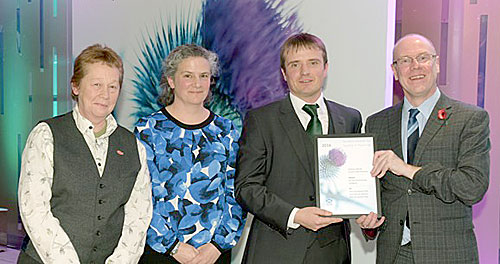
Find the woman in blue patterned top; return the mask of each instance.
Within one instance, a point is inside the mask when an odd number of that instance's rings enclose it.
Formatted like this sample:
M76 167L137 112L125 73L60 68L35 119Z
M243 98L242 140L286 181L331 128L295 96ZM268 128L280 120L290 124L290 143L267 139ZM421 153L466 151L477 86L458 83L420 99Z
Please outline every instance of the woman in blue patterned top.
M164 67L161 85L165 88L159 100L165 107L159 111L139 120L135 133L146 147L148 164L151 176L153 192L153 217L147 235L147 246L139 263L230 263L230 249L235 246L241 235L245 221L245 214L234 199L234 176L239 134L230 120L218 116L203 106L208 99L212 76L218 75L218 59L216 54L196 45L181 45L170 53L164 62Z

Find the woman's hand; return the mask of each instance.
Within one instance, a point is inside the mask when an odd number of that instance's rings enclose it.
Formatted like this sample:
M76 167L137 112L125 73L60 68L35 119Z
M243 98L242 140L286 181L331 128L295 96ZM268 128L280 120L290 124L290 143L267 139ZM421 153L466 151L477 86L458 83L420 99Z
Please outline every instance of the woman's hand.
M202 245L198 248L199 254L193 259L189 262L187 263L192 264L211 264L215 263L221 254L221 253L213 244L209 243Z
M183 264L188 263L196 257L200 253L199 250L192 246L188 244L181 242L179 242L179 247L177 253L172 256L178 261Z

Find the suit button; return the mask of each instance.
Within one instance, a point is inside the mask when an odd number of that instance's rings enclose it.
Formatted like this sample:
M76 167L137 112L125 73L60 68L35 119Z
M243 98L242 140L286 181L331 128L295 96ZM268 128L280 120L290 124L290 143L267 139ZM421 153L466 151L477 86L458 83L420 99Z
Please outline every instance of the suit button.
M408 195L412 195L412 190L410 189L408 189L407 193L408 191Z
M97 218L99 220L101 220L105 218L99 215Z
M312 195L310 195L309 198L310 201L314 201L315 199L316 198Z
M101 199L97 202L100 204L103 204L105 201Z
M101 234L100 230L99 232L98 230L96 233L96 236L100 236Z
M95 264L95 262L93 261L91 261L90 264Z
M100 185L99 183L99 188L101 189L105 188L105 185L101 183Z
M94 252L98 251L97 250L97 247L93 247L92 250Z
M404 220L400 220L400 225L403 226L404 224Z

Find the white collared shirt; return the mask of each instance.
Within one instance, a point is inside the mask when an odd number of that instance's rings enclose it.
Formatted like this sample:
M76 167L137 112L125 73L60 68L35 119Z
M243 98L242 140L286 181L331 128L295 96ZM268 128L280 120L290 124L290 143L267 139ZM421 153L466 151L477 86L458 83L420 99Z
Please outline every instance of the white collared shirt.
M290 93L290 99L295 112L305 131L311 118L309 114L302 109L305 104L311 104L306 102L298 97ZM322 129L322 134L328 134L329 119L328 110L322 92L318 99L313 104L318 104L319 108L318 109L318 117L321 123ZM294 223L294 219L297 212L300 208L294 208L290 214L288 220L287 224L288 228L297 229L301 224Z
M311 117L309 114L302 109L305 104L312 104L306 102L298 97L290 93L290 99L295 112L305 130L306 130ZM322 129L322 134L328 134L328 129L329 121L328 110L322 92L320 96L313 104L318 104L319 108L318 109L318 117L321 123Z
M53 138L51 130L47 123L41 121L30 133L23 152L18 194L20 215L25 228L38 254L44 263L79 263L78 255L68 236L59 224L59 220L52 215L50 201L52 194L53 170ZM151 185L144 146L136 139L141 166L130 197L124 208L125 214L121 237L112 255L107 258L106 263L137 263L144 249L146 234L152 215ZM117 128L117 121L110 114L106 119L106 131L102 136L95 138L92 123L80 114L78 106L74 107L72 115L79 131L83 136L92 154L101 177L105 166L109 137Z

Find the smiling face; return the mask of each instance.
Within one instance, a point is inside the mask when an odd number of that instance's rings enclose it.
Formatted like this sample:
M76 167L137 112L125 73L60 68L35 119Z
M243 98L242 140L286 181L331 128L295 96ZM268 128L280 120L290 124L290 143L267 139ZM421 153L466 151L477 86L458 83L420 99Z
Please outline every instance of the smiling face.
M208 60L202 57L190 57L185 59L179 64L174 76L173 77L167 77L169 85L174 90L174 103L180 103L184 105L195 105L202 106L209 92L211 72L210 71L210 64Z
M93 63L85 66L85 75L81 80L79 85L72 83L72 93L78 97L78 107L81 114L83 116L94 124L94 125L101 124L105 119L113 110L116 104L120 90L120 86L119 82L120 78L120 72L117 68L111 67L103 63Z
M402 87L405 96L413 106L418 106L429 97L433 95L437 88L436 82L439 71L439 64L438 57L433 57L428 61L421 63L417 62L416 57L423 54L435 55L436 53L435 49L431 43L422 36L414 35L406 37L399 41L394 49L394 60L396 61L403 57L409 57L413 59L410 65L400 65L397 63L393 64L392 67L394 73L395 79L399 81Z
M285 56L285 60L284 69L282 69L282 73L291 93L305 101L310 103L314 103L319 98L323 84L327 74L328 64L323 61L323 52L319 49L314 47L308 48L304 47L300 47L295 50L293 49L288 51Z

